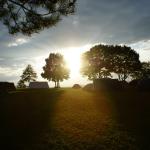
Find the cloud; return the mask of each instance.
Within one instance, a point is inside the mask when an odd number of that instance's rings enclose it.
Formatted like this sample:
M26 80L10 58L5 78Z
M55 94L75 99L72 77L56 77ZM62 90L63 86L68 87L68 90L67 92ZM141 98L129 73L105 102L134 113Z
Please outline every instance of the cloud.
M132 47L138 51L140 51L140 50L144 52L145 51L150 51L150 40L145 40L141 41L134 43L130 45Z
M13 70L15 69L8 67L0 67L0 75L5 75L7 77L11 76L18 75L18 74L20 71L20 69Z
M40 74L42 71L42 67L44 66L45 62L45 56L40 56L42 57L37 56L39 57L34 57L30 58L26 57L17 57L19 58L13 57L4 57L0 59L0 81L12 81L10 82L14 81L16 84L20 78L21 75L23 71L29 63L30 64L31 64L33 68L38 74L41 80Z
M148 0L85 0L77 0L77 9L75 14L62 18L62 21L57 24L56 26L49 29L45 29L38 34L33 34L32 37L26 37L19 34L15 36L9 35L6 27L0 24L1 31L0 32L0 66L7 69L10 68L14 70L14 72L17 68L25 68L27 64L32 64L37 69L42 66L41 59L36 59L39 57L43 57L42 59L47 57L51 51L61 51L66 50L71 47L76 47L78 48L83 47L86 45L94 45L95 43L118 44L126 44L130 46L136 50L140 54L140 58L142 61L146 61L150 60L150 1ZM38 67L38 63L40 64ZM16 79L16 77L13 78Z
M0 65L0 81L15 82L15 85L17 83L20 77L20 73L22 72L22 68L17 68L19 67L14 68L8 67L1 67Z
M30 40L28 40L24 38L18 38L13 42L8 43L8 47L13 47L14 46L15 47L19 45L21 45L28 42Z
M138 52L140 56L140 60L143 61L150 61L150 40L142 40L144 41L140 41L129 45L130 46Z
M0 61L4 60L4 58L0 58Z
M90 32L91 38L96 34L97 34L97 38L93 40L96 42L103 42L101 41L108 43L128 43L133 43L141 40L145 40L150 38L150 33L149 35L150 29L150 8L149 10L150 1L146 0L141 0L143 1L137 0L130 1L128 0L95 0L93 1L87 0L86 3L82 2L79 6L79 18L81 31L83 32L89 37L88 33Z
M40 32L40 34L34 34L32 40L32 47L46 51L47 49L52 50L75 46L80 47L89 44L99 43L118 44L122 43L125 44L129 44L137 42L142 40L146 40L150 39L150 8L149 10L150 1L146 0L136 0L131 1L127 0L92 0L94 1L88 0L78 0L77 6L77 10L75 15L69 16L67 18L63 18L61 22L55 27Z
M60 22L54 27L43 31L38 34L33 34L30 40L30 45L24 44L27 40L21 40L20 42L14 41L9 42L9 46L12 46L16 48L17 45L20 44L19 48L20 48L24 51L26 45L26 51L31 50L29 51L33 51L37 48L36 52L49 49L51 50L68 47L77 46L83 46L87 44L92 44L101 42L105 43L116 44L124 43L125 44L134 43L143 40L148 40L150 37L150 8L149 10L150 0L112 0L92 0L94 1L88 0L77 0L77 9L75 14L67 17L64 17L61 22Z

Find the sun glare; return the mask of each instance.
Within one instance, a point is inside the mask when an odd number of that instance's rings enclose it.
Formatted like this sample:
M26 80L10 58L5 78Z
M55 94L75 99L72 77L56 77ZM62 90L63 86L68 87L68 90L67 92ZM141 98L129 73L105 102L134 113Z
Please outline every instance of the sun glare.
M83 53L88 50L89 50L89 49L91 46L91 44L88 44L82 47L71 47L67 49L63 49L62 52L63 50L62 54L63 54L68 67L70 70L70 78L75 79L80 78L81 76L80 72L81 64L81 59L82 53Z
M81 61L81 56L82 52L78 50L76 50L73 48L69 50L68 50L64 53L64 57L66 61L67 65L70 70L70 77L74 77L80 75L80 71Z
M79 82L80 80L80 83L83 81L82 76L80 73L81 63L81 55L91 47L91 45L86 45L82 47L74 47L64 48L58 51L57 50L53 51L50 52L53 53L61 53L63 55L66 62L66 64L70 71L70 75L68 76L70 76L69 80L65 81L64 80L64 85L70 86L71 85L75 82ZM45 64L45 58L49 57L47 53L43 55L35 58L34 61L33 66L35 69L39 74L38 78L41 80L43 80L43 79L40 74L41 74L42 71L43 73L43 69L42 69Z

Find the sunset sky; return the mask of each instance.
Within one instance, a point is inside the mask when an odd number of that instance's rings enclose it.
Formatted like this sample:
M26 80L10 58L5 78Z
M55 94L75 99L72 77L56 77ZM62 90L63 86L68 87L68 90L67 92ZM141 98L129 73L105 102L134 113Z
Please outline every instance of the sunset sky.
M72 67L71 72L70 79L62 83L63 86L72 86L74 83L85 84L88 82L86 78L82 78L79 72L80 60L79 58L81 53L85 51L90 49L93 45L100 43L109 44L125 44L132 47L134 49L140 54L140 61L150 61L150 0L77 0L76 14L63 18L55 27L48 29L44 30L38 34L34 34L30 37L19 35L13 36L8 34L7 28L4 25L0 24L0 81L6 81L17 82L20 78L20 76L24 68L29 64L33 66L39 77L38 80L40 81L44 80L40 76L42 68L45 63L45 58L47 58L50 52L60 52L64 54L69 67Z

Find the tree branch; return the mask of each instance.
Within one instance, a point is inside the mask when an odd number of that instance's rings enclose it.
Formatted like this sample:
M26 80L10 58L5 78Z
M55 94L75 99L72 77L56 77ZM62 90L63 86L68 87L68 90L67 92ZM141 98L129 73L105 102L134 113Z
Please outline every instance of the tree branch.
M29 11L31 11L27 8L22 4L16 2L12 0L7 0L10 2L22 7L23 8Z
M10 11L10 13L14 21L16 27L17 26L18 28L18 23L16 21L14 14L12 12L11 8L9 8L9 4L7 3L8 8Z
M21 7L21 8L33 13L33 11L25 7L24 4L21 4L12 0L8 0L8 1L17 5ZM42 14L35 13L36 15L45 16L51 14L52 12L49 11L48 13ZM52 11L54 12L52 13L56 12L58 11Z

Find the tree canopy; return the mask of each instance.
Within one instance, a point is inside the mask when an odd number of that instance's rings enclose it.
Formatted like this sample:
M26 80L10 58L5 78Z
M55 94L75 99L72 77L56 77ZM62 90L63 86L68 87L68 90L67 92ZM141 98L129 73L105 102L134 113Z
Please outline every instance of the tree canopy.
M81 73L85 76L89 76L87 77L91 80L95 79L106 78L111 77L111 61L110 57L112 53L112 51L110 51L110 47L107 45L97 45L93 47L88 51L86 52L82 55L82 60Z
M106 78L111 77L111 73L114 73L118 75L118 79L121 80L126 80L132 73L140 68L140 64L139 55L133 50L129 47L125 46L103 45L100 44L93 47L82 55L82 59L83 63L82 62L81 72L84 76L88 76L88 78L92 80L95 79Z
M48 28L53 26L57 24L62 18L62 16L66 16L70 14L74 13L76 0L0 0L0 20L6 25L8 29L10 34L21 33L25 35L31 35L32 33L36 33L45 28Z
M45 72L41 73L41 76L49 81L51 81L55 82L55 87L59 88L60 86L59 82L69 78L69 70L66 66L66 63L65 63L63 55L62 55L58 53L54 54L56 53L50 53L49 57L46 59L45 60L46 64L43 68L43 71Z

